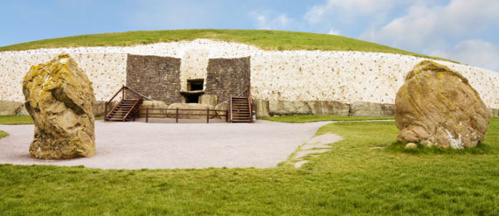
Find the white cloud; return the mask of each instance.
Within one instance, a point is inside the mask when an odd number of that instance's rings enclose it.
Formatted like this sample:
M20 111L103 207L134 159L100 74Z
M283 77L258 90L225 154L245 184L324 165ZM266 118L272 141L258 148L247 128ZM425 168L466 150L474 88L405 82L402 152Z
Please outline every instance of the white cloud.
M365 16L373 14L378 14L386 12L391 8L395 7L400 1L396 0L379 0L375 1L371 0L328 0L323 4L314 6L305 14L304 18L308 23L312 24L316 24L327 20L332 17L338 17L345 18L359 16Z
M327 34L336 35L340 35L340 32L334 29L330 29Z
M405 6L421 0L405 0L403 1L397 0L325 0L324 3L313 6L303 15L302 22L306 24L308 28L316 32L322 32L327 33L331 28L342 32L343 35L357 38L359 34L366 31L366 29L376 29L390 21L390 17L391 17L398 13L399 8L404 8Z
M272 29L277 30L282 30L287 28L289 24L289 23L293 21L285 14L278 14L269 12L253 11L249 13L249 16L258 22L256 24L258 29L264 29L268 30Z
M485 30L499 27L499 12L499 1L481 0L451 0L448 5L441 6L429 5L423 1L413 4L406 15L395 19L380 28L374 28L367 31L361 35L361 39L382 43L404 49L428 53L432 50L451 45L452 41L459 41Z
M462 42L451 48L446 50L437 50L430 53L432 55L455 60L463 63L481 67L493 70L499 73L499 45L487 41L479 40L468 40Z

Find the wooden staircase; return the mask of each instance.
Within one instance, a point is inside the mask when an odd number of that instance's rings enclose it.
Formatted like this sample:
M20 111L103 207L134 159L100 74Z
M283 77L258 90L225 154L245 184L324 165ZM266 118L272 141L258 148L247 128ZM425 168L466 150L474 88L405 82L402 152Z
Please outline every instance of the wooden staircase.
M124 121L122 122L128 121L132 119L135 120L139 113L139 108L143 101L142 97L139 99L122 99L115 108L108 113L105 118L105 121Z
M249 97L230 97L229 103L230 115L230 122L237 123L252 123L253 121L252 115L251 100Z

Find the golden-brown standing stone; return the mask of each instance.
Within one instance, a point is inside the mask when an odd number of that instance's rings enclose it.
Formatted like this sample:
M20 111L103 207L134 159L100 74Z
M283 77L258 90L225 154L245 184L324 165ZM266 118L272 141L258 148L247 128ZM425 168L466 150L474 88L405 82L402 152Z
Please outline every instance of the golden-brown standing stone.
M422 144L426 146L437 146L443 148L450 148L459 149L463 148L474 147L484 139L490 118L488 109L482 101L477 91L470 86L467 79L460 74L444 66L431 61L421 61L407 76L404 85L400 88L396 96L395 105L395 118L399 133L397 139L404 142L414 142Z
M23 82L23 92L26 101L25 104L27 110L34 120L35 128L34 140L32 142L29 150L31 157L42 159L64 159L80 157L90 157L95 155L95 147L94 124L93 107L95 102L95 98L92 86L86 74L79 68L74 60L68 54L62 54L46 63L31 67L29 71L25 76Z

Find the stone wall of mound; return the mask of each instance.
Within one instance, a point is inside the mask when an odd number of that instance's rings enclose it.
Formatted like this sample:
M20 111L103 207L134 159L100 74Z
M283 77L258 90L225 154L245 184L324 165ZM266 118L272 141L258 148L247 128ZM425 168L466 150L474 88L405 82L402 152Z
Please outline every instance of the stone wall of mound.
M87 74L94 87L96 99L100 101L108 100L126 81L127 55L148 55L181 58L181 89L186 87L186 79L206 78L208 59L251 57L251 76L252 94L254 98L269 107L278 102L298 102L307 103L319 101L338 102L351 105L361 101L382 104L393 104L397 90L404 82L405 76L416 64L425 59L416 57L393 54L353 52L313 51L264 51L252 46L242 44L199 39L193 41L166 43L128 47L95 47L44 49L10 52L0 52L0 101L10 101L23 102L22 85L23 77L32 65L45 62L63 52L68 53ZM479 93L485 104L490 108L499 109L499 73L471 66L442 61L436 61L461 73Z

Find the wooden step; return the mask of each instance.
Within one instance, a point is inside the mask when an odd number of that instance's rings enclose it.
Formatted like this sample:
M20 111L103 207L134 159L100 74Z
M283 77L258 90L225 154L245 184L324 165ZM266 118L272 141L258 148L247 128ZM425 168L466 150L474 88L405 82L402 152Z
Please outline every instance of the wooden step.
M250 113L251 107L250 109L250 104L248 98L244 97L240 97L234 98L233 96L231 103L231 108L232 112L231 121L235 123L251 123L252 121L252 114Z
M248 120L232 120L233 123L249 123L252 121Z
M106 118L107 121L127 121L131 119L132 117L138 113L138 108L142 103L142 99L137 100L131 99L122 99L114 109L110 111ZM128 114L132 114L128 116L123 120L123 118Z

